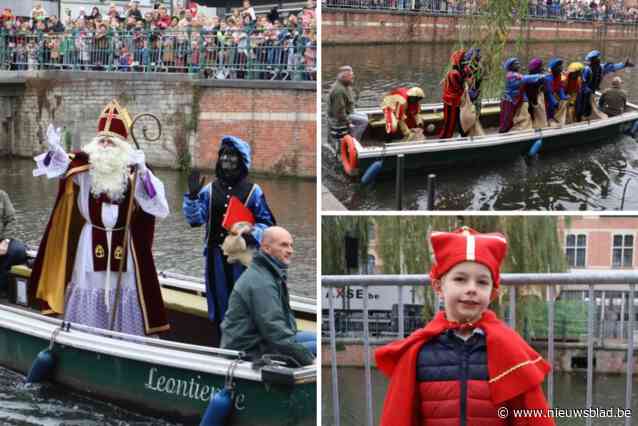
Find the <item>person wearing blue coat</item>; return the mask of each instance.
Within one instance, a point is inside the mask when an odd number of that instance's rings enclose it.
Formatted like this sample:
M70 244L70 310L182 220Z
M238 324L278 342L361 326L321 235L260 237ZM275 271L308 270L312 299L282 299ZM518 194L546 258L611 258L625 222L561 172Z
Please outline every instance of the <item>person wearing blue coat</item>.
M601 52L597 50L593 50L586 55L585 58L586 64L582 74L583 80L590 90L594 93L599 90L602 80L607 74L619 71L627 67L632 67L635 65L627 58L625 62L617 63L601 63Z
M241 263L229 263L227 256L223 252L221 246L229 233L221 225L231 196L236 196L251 211L255 219L255 224L251 227L242 229L242 233L248 247L258 249L265 229L276 224L275 220L260 186L249 181L247 177L251 164L251 149L249 144L238 137L223 135L215 169L216 179L204 186L204 180L198 171L193 171L189 177L189 192L184 194L183 205L184 216L191 227L206 225L204 245L204 255L206 260L205 275L209 320L215 324L218 334L228 305L228 299L235 282L246 268Z
M583 82L577 103L577 116L580 118L584 117L597 116L598 111L594 111L597 107L594 102L591 102L591 96L598 91L605 75L622 70L626 67L634 67L633 63L628 59L620 63L601 63L601 52L597 50L593 50L585 56L586 64L582 73Z

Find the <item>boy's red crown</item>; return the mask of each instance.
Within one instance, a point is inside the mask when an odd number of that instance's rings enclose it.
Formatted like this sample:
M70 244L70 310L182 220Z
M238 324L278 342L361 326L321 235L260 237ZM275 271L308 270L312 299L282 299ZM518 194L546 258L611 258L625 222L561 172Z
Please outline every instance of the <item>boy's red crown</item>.
M498 288L500 280L500 267L507 251L507 242L504 236L499 233L482 234L468 227L463 227L451 232L433 232L430 237L431 244L434 254L434 264L430 273L431 279L439 279L453 267L457 264L467 261L473 261L484 265L490 270L493 280L494 288Z

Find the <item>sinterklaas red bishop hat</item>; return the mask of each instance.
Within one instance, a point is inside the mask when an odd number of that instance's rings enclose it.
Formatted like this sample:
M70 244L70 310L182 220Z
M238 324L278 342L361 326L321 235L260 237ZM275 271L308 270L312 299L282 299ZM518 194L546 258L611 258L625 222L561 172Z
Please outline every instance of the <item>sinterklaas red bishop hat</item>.
M128 140L129 131L132 121L126 109L119 104L116 100L112 100L104 109L100 115L98 121L98 136L113 136L118 137L124 140Z

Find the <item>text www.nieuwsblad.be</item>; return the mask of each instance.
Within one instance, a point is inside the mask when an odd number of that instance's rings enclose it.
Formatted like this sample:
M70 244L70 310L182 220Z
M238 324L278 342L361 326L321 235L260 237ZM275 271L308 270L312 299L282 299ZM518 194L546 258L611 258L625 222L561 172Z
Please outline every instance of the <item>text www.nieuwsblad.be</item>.
M507 418L511 415L515 418L546 418L550 417L555 418L632 418L632 410L617 407L607 408L594 407L590 408L552 408L548 410L536 409L513 409L511 410L506 407L501 407L497 410L499 418Z

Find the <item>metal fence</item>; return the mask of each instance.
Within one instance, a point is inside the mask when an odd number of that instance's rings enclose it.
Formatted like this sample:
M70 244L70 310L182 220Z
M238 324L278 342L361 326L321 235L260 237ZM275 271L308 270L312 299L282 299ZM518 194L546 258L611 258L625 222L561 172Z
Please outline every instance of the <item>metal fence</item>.
M510 314L508 320L512 328L516 322L516 287L524 285L540 285L548 287L547 359L553 366L555 350L555 303L556 285L563 287L587 285L588 298L587 323L587 367L586 408L592 408L593 390L593 361L595 325L594 316L596 305L594 286L628 285L628 305L626 373L625 408L631 410L634 359L635 299L635 288L638 281L638 271L607 271L599 272L520 274L501 274L501 285L510 286L508 306ZM406 335L403 291L404 287L429 285L430 279L428 275L359 275L357 276L322 276L322 287L335 289L355 286L363 288L362 337L364 348L364 365L367 407L366 426L374 425L372 400L370 344L372 343L368 303L368 287L387 286L396 287L398 292L398 330L396 338L402 338ZM328 319L332 388L333 425L340 426L339 388L337 372L336 353L337 331L335 316L335 303L333 291L328 291ZM549 405L553 407L554 397L554 378L552 369L547 378L547 397ZM625 418L625 426L630 426L632 418ZM587 417L586 422L587 426L592 425L592 417Z
M276 80L316 80L316 45L308 38L298 35L276 40L246 36L232 43L228 40L222 41L211 33L183 32L142 32L108 33L101 35L89 35L62 33L13 33L0 31L0 70L15 70L20 71L49 69L83 71L142 72L172 72L198 74L201 78L219 79Z
M483 14L478 1L430 0L326 0L325 7L334 8L400 11L433 15L479 15ZM584 8L554 4L550 6L543 4L529 4L528 9L528 17L536 19L558 20L569 21L600 21L633 24L638 23L638 15L614 10L603 12L596 9Z

